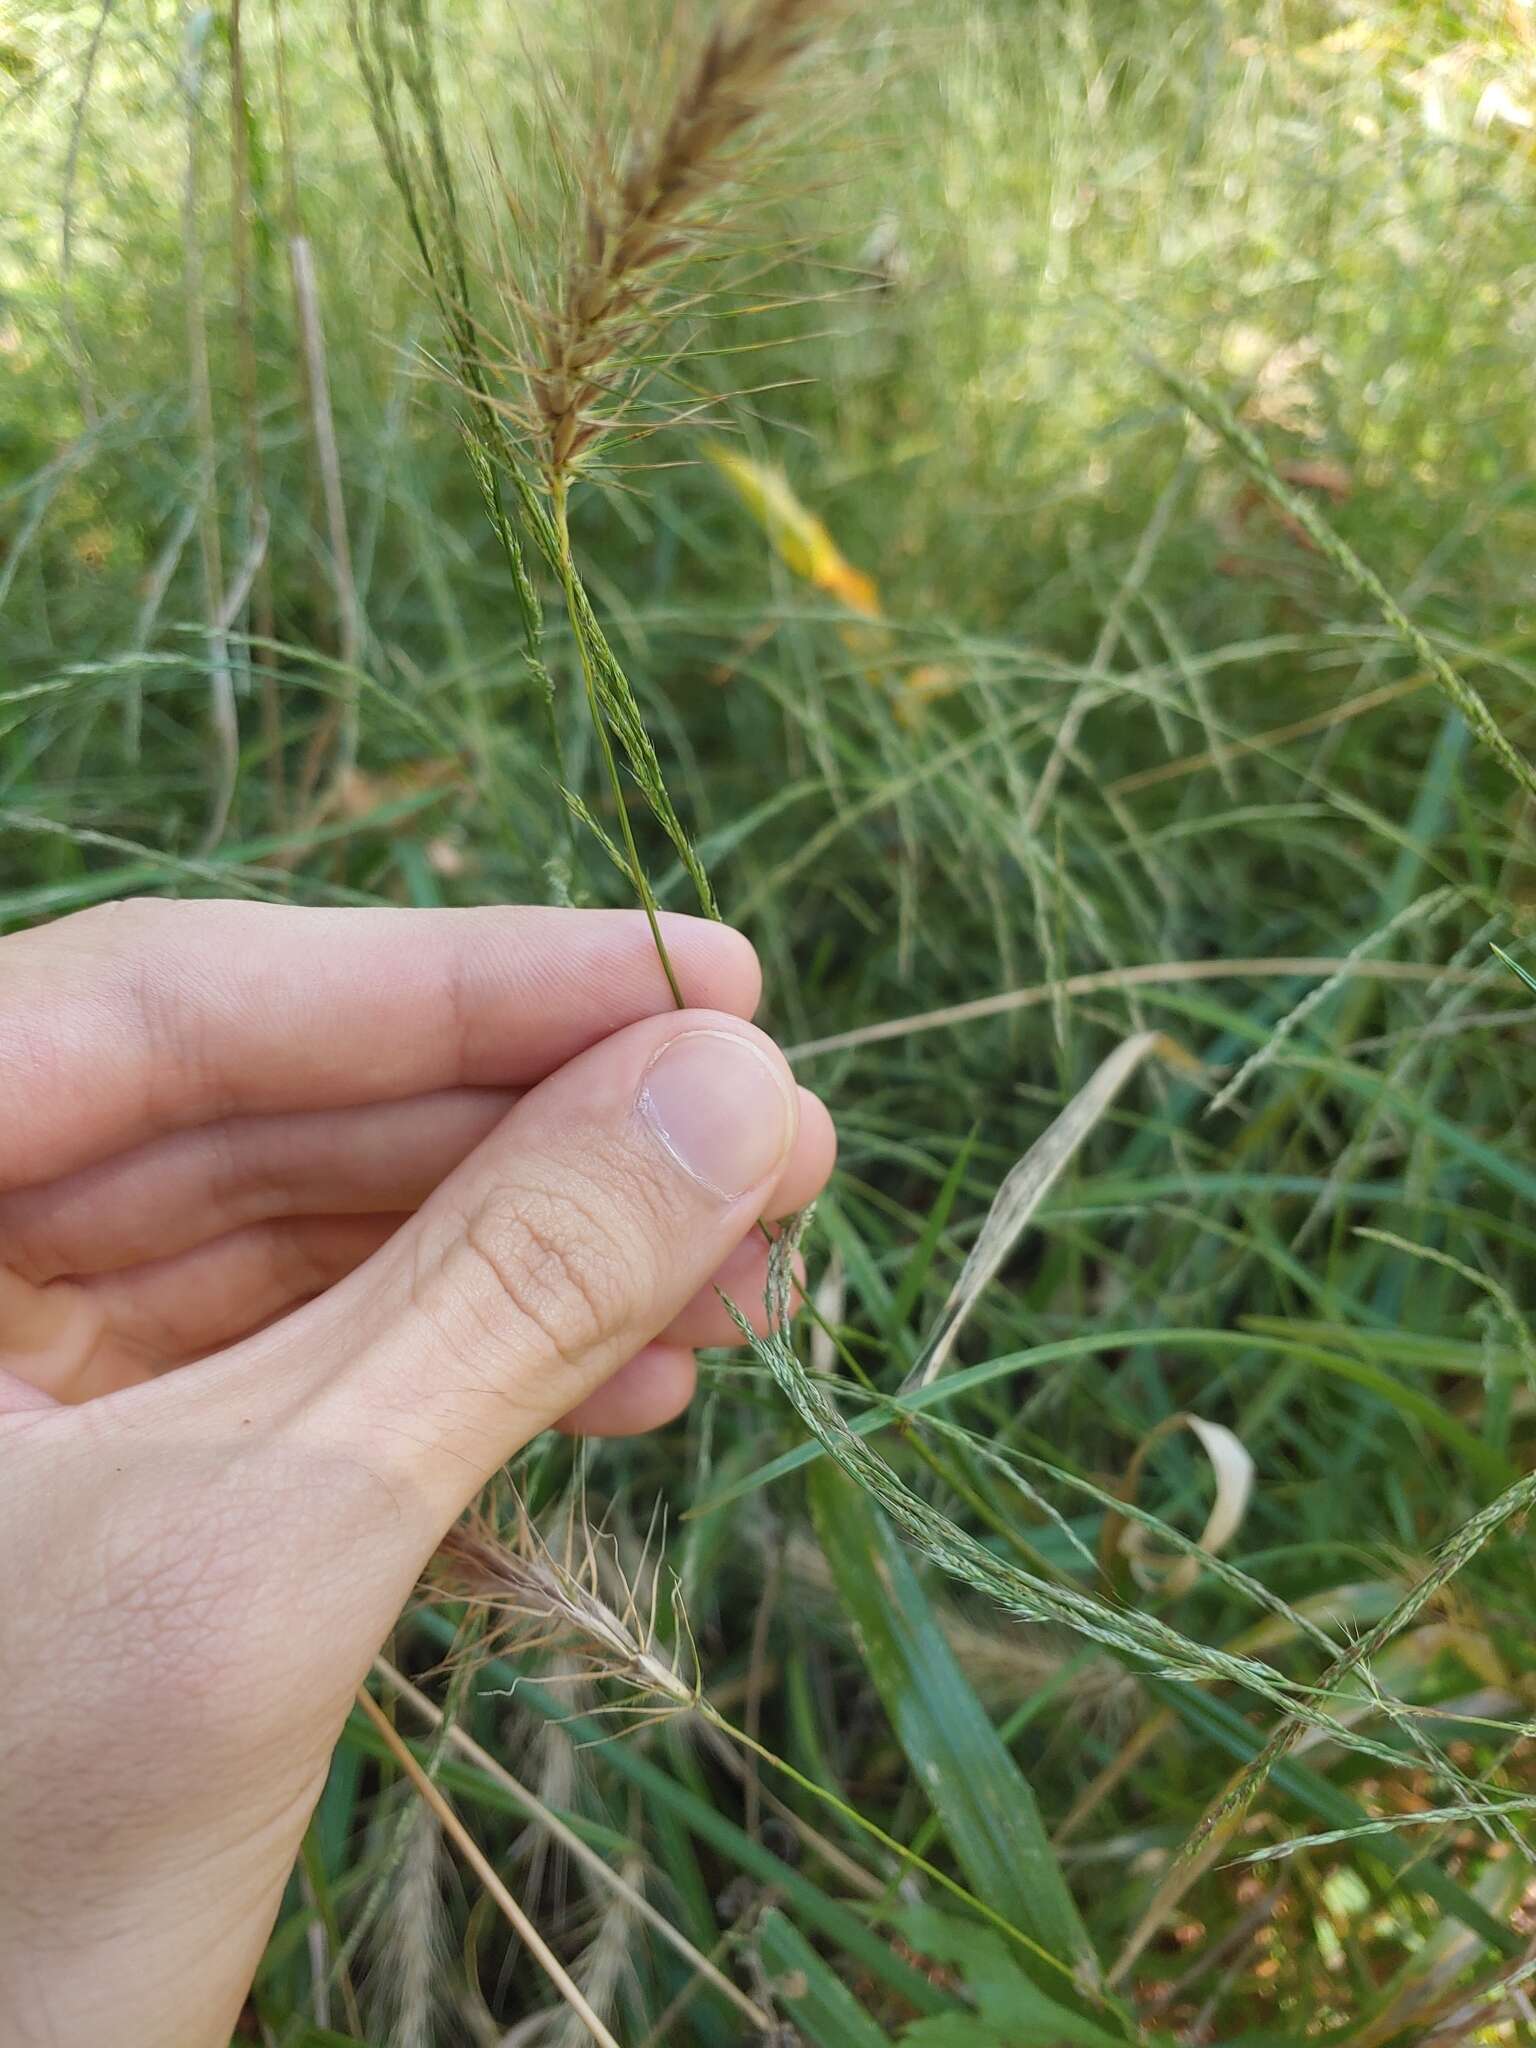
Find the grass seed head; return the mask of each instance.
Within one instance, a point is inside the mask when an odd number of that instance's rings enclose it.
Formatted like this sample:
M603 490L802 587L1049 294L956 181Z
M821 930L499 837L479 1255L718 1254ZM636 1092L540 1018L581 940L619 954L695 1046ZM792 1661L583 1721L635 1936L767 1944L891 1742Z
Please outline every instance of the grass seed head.
M564 1557L555 1555L521 1509L509 1536L484 1515L475 1516L451 1531L437 1554L438 1579L445 1593L483 1605L494 1621L494 1640L502 1647L515 1640L527 1649L556 1644L578 1651L592 1675L621 1682L639 1695L685 1711L699 1704L698 1685L684 1677L658 1644L655 1625L656 1579L652 1572L649 1598L619 1573L622 1595L616 1604L602 1597L600 1547L604 1540L578 1513L570 1516ZM686 1623L679 1612L680 1631L687 1637Z
M683 262L700 251L725 223L770 119L783 102L785 81L829 24L831 0L758 0L735 22L717 19L654 136L635 132L616 161L589 179L561 275L549 303L528 309L535 359L528 380L538 461L547 481L556 487L628 418L660 330L676 307L671 287Z

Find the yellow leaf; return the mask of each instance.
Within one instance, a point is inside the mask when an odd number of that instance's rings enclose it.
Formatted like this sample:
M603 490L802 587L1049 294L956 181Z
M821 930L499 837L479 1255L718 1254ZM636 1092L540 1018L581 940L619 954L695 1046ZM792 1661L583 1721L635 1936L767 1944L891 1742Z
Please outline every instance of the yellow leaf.
M822 521L799 500L782 472L718 444L711 444L707 451L714 464L729 481L765 533L771 545L793 574L834 598L846 608L874 619L882 615L875 581L846 560Z

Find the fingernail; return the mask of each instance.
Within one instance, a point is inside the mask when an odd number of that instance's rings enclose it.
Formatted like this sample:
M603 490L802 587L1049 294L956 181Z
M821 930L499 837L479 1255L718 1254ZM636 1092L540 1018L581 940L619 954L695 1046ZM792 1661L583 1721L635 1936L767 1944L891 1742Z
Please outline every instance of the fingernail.
M685 1032L665 1045L646 1071L638 1101L640 1113L671 1157L699 1182L725 1199L734 1199L765 1180L784 1160L794 1133L798 1105L781 1067L749 1040L726 1031L702 1030Z

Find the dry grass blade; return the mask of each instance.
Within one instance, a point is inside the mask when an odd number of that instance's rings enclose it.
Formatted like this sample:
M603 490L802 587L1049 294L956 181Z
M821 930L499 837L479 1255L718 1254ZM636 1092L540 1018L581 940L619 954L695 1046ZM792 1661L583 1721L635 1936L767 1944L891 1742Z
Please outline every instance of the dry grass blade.
M1473 970L1422 963L1316 956L1266 957L1143 963L1084 973L844 1031L786 1048L789 1059L803 1059L1012 1013L1051 1002L1139 988L1209 981L1345 975L1358 978L1407 983L1443 982L1447 985L1478 985L1486 977Z
M431 1809L489 1894L591 2036L603 2048L621 2047L506 1886L447 1800L365 1688L360 1688L355 1698L426 1805Z
M976 1301L1009 1256L1040 1205L1119 1092L1148 1055L1156 1051L1182 1065L1191 1064L1183 1051L1157 1032L1145 1032L1126 1040L1103 1062L1091 1078L1005 1177L952 1291L927 1349L906 1385L928 1386L942 1371Z
M1252 1492L1255 1470L1252 1455L1231 1429L1192 1414L1177 1414L1153 1429L1138 1447L1125 1480L1126 1499L1132 1499L1146 1460L1155 1445L1172 1432L1185 1427L1198 1439L1209 1460L1215 1480L1215 1498L1196 1548L1213 1556L1224 1548L1243 1521ZM1187 1553L1173 1559L1161 1559L1152 1548L1146 1526L1111 1515L1106 1520L1102 1540L1103 1552L1115 1549L1130 1561L1132 1573L1144 1590L1160 1590L1170 1595L1188 1592L1197 1583L1201 1568L1199 1559Z

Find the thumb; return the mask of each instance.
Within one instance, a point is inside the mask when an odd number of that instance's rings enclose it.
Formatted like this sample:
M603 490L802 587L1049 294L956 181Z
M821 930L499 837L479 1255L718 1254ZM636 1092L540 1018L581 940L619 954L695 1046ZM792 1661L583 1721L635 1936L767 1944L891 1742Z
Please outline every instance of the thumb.
M479 1487L520 1445L562 1416L666 1327L753 1226L794 1142L798 1097L788 1066L769 1038L737 1018L709 1012L685 1012L634 1024L587 1051L529 1092L402 1232L320 1304L324 1334L301 1312L285 1328L307 1353L300 1418L418 1496L435 1528L447 1525Z

